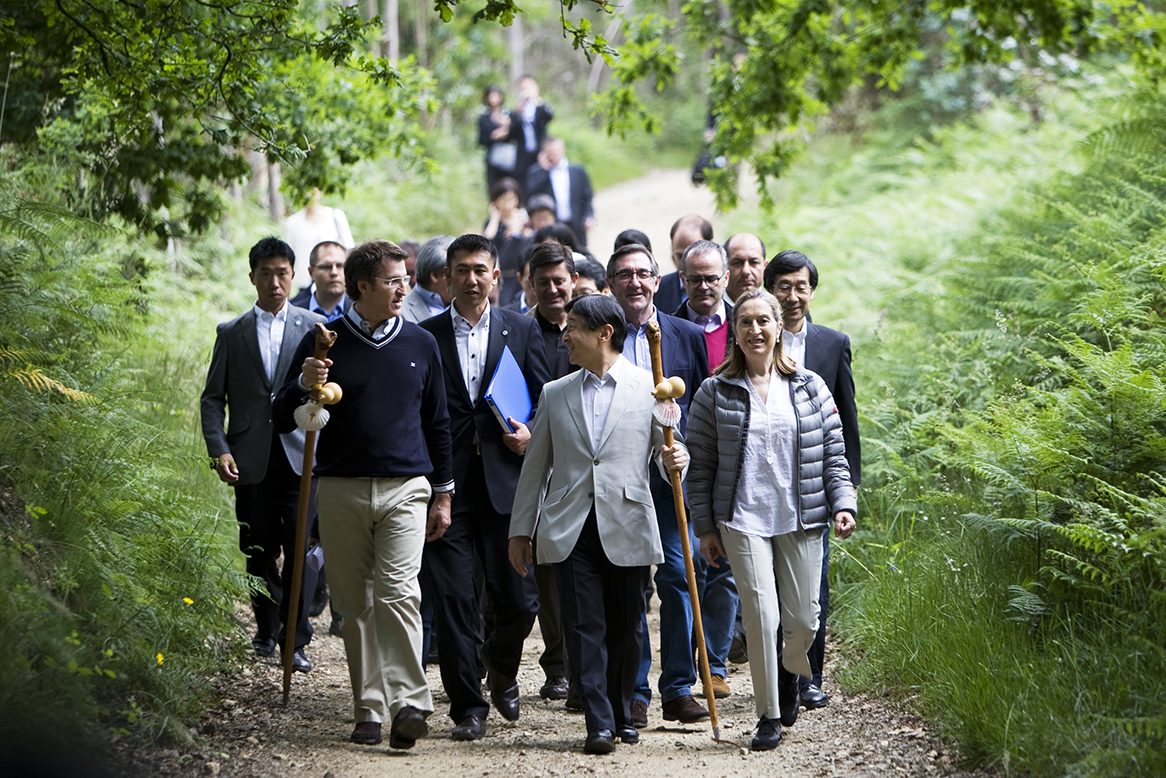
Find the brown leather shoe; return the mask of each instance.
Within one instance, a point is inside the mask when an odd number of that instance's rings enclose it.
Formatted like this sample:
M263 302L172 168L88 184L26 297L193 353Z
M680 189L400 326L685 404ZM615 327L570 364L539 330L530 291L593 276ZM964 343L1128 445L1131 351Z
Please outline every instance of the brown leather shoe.
M382 742L382 726L380 722L358 722L355 727L350 737L351 742L367 745L376 745Z
M662 704L664 721L679 721L686 724L709 720L710 716L707 710L690 695L685 695Z
M633 727L639 729L646 728L648 723L648 704L641 700L633 700L630 707L630 722Z
M730 696L730 688L724 676L713 674L711 676L712 688L715 698L720 699ZM707 698L707 689L702 689L702 697Z

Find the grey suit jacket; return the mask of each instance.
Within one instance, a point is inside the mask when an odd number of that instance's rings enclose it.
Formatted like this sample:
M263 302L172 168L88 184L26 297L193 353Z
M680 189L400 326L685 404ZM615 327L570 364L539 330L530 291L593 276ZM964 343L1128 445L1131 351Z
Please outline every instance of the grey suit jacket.
M402 304L401 313L401 317L410 322L414 323L418 323L430 318L434 315L429 308L427 303L419 293L415 287L405 298Z
M273 432L272 401L290 368L293 356L301 340L317 323L326 320L322 316L294 306L289 309L278 362L274 371L274 380L268 381L260 353L254 308L228 322L218 325L210 366L200 404L202 429L209 456L214 459L229 452L236 461L240 475L239 486L260 483L266 474ZM292 469L299 475L302 467L305 432L298 430L280 438Z
M633 378L616 383L616 389L598 448L593 447L584 416L581 387L586 371L581 370L544 385L515 495L510 526L510 537L534 537L538 564L562 562L572 551L594 504L600 538L607 557L618 566L643 566L662 563L664 558L649 482L649 468L654 458L661 472L665 472L658 452L663 443L663 426L653 418L652 374L629 365ZM539 497L545 485L545 497Z

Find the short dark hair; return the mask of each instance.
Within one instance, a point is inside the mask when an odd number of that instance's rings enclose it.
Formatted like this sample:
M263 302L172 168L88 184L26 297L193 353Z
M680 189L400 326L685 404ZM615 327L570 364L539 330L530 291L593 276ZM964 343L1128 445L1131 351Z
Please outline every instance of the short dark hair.
M327 240L316 244L312 249L309 256L309 267L315 267L318 261L320 250L324 247L335 246L346 252L348 251L343 245L335 241Z
M751 233L736 233L728 238L723 245L723 247L727 255L731 250L731 243L736 238L745 235L749 235L757 239L761 247L761 254L764 258L766 252L763 240L758 236Z
M373 284L381 263L385 260L405 262L408 255L395 243L385 240L372 240L358 245L349 251L345 264L345 284L348 297L354 301L360 299L359 281L363 281Z
M295 262L295 253L289 244L275 237L266 237L257 242L250 250L249 257L250 268L253 272L261 260L282 257L287 259L294 268Z
M588 259L575 263L576 272L581 276L587 278L594 282L598 291L603 292L608 286L605 269L598 261Z
M488 98L490 94L495 92L504 98L505 96L501 87L497 84L489 84L483 91L482 101L484 105L488 105Z
M398 242L398 246L411 258L416 259L418 255L422 245L420 242L412 238L407 238Z
M610 258L606 268L606 274L608 278L614 278L615 266L619 259L625 256L636 253L645 253L649 258L654 276L659 276L659 265L649 250L644 246L640 244L627 244L616 249Z
M710 222L700 216L695 214L691 214L680 218L672 226L670 232L670 240L674 238L675 234L682 225L689 223L698 223L703 240L713 240L713 227Z
M590 331L595 331L606 325L611 325L614 331L609 343L616 353L622 353L627 334L627 322L619 305L610 295L592 294L573 299L564 307L567 313L575 312L582 320L584 326Z
M446 267L452 267L459 254L473 255L484 251L490 255L492 264L497 266L498 256L497 248L490 240L479 234L473 233L467 233L456 238L448 247L446 253Z
M548 240L553 240L569 248L573 251L579 251L578 239L571 225L557 221L555 223L545 226L536 231L533 237L533 243L537 245Z
M614 242L613 250L629 244L638 244L642 245L651 251L651 245L648 236L644 233L635 229L627 229L620 233L616 238Z
M490 188L488 194L491 203L506 193L511 192L515 194L519 202L523 202L523 194L522 189L518 182L514 178L507 176L496 181Z
M772 289L778 277L797 272L804 268L808 269L811 289L816 289L818 282L818 272L812 260L804 254L795 250L785 250L780 252L769 262L764 271L763 276L764 288L772 293Z
M532 275L538 268L554 266L564 264L568 275L573 276L576 272L573 254L570 248L552 241L536 246L531 255L527 272Z

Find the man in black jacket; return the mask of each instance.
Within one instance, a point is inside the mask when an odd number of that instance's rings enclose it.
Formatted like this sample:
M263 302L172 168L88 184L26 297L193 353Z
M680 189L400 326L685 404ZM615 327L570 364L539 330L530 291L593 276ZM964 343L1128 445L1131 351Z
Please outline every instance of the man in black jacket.
M525 379L527 393L533 408L548 377L542 334L533 318L491 306L487 296L499 274L495 245L481 235L466 234L453 241L447 251L446 279L454 296L449 310L420 324L437 339L450 419L456 492L450 527L443 537L427 544L424 557L425 574L432 587L440 669L454 724L453 740L477 740L483 737L489 707L482 695L478 673L480 609L473 578L474 554L481 560L485 586L494 605L493 630L480 651L489 676L491 703L510 722L519 717L519 692L516 678L524 640L534 624L539 604L533 576L520 577L509 563L508 550L511 508L529 434L525 419L507 419L514 432L506 432L486 399L487 389L506 348L510 350Z
M765 268L763 285L781 302L783 317L783 343L786 353L798 363L821 377L833 396L838 408L852 482L857 489L861 479L861 453L849 337L840 332L812 323L809 318L809 305L813 298L818 282L818 271L813 262L800 251L786 250L777 254ZM830 531L823 532L823 557L819 603L820 607L819 631L808 653L813 677L800 679L802 704L809 710L829 705L829 699L821 690L827 610L829 595L828 579Z
M529 170L525 184L528 199L540 194L554 197L557 220L570 225L580 247L587 247L587 234L594 225L593 194L590 179L582 166L568 163L563 140L549 136L544 143L540 163Z

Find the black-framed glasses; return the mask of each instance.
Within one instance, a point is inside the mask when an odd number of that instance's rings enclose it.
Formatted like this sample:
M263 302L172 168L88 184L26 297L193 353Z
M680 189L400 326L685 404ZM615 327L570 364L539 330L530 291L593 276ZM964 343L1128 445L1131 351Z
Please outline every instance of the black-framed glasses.
M681 274L686 283L689 283L697 287L704 286L714 287L720 280L724 278L726 273L718 275L692 276L685 274Z
M635 278L642 281L646 281L656 276L651 269L624 269L616 272L611 278L622 283L626 283Z

